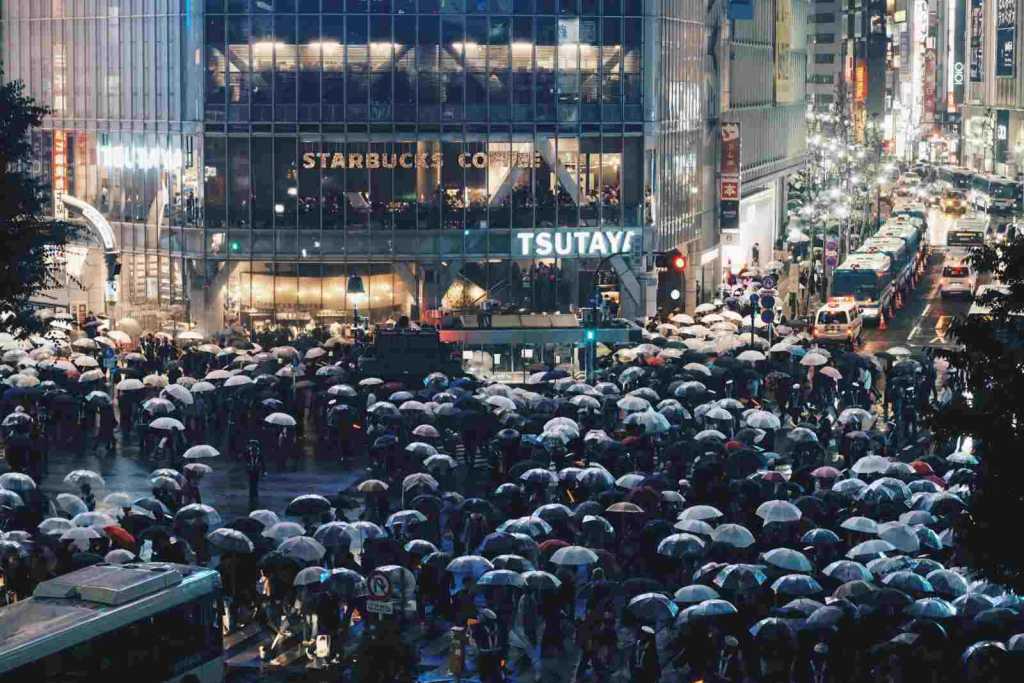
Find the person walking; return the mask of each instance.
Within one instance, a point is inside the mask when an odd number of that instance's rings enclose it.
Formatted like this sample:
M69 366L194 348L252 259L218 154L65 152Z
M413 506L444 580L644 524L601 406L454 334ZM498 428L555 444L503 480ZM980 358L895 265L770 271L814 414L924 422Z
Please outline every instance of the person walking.
M658 683L661 676L661 667L658 657L655 630L649 626L642 626L640 636L635 643L632 650L630 662L631 683Z

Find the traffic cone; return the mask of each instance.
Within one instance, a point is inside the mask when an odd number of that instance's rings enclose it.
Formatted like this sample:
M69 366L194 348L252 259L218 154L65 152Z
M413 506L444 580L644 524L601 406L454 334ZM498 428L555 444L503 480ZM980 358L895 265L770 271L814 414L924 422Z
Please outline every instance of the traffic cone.
M886 318L884 311L880 311L879 316L879 320L878 329L883 331L887 329Z

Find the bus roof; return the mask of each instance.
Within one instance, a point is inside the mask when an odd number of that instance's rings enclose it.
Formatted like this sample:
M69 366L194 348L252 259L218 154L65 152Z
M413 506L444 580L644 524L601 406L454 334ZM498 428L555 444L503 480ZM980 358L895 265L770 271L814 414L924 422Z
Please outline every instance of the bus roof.
M138 620L219 590L220 578L216 570L166 563L139 563L124 565L94 565L39 584L32 597L0 609L0 673L6 672L117 629Z
M836 270L867 270L884 271L890 269L891 265L891 259L887 254L879 252L858 252L849 255Z
M897 237L875 236L864 241L864 243L858 248L857 253L874 253L878 252L893 255L906 250L906 242L901 238Z
M955 226L955 230L967 230L986 231L989 224L989 218L977 215L970 216L964 217L956 221Z
M881 237L890 237L904 239L918 236L917 228L912 224L908 222L887 222L878 231L875 236L876 238Z

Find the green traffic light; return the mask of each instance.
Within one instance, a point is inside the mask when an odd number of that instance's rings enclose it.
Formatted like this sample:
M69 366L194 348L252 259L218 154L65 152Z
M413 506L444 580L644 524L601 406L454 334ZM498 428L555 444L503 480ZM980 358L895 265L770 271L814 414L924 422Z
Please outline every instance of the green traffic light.
M232 240L229 245L230 251L235 252L239 252L241 248L240 242Z

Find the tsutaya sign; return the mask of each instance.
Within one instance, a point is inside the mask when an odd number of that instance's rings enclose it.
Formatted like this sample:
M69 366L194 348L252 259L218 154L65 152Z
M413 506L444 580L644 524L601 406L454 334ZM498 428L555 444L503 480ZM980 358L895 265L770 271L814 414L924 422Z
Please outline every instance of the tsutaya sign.
M631 253L635 245L639 247L641 231L639 227L620 229L575 229L518 231L513 235L512 258L556 258L560 257L579 258L599 258L619 254Z

